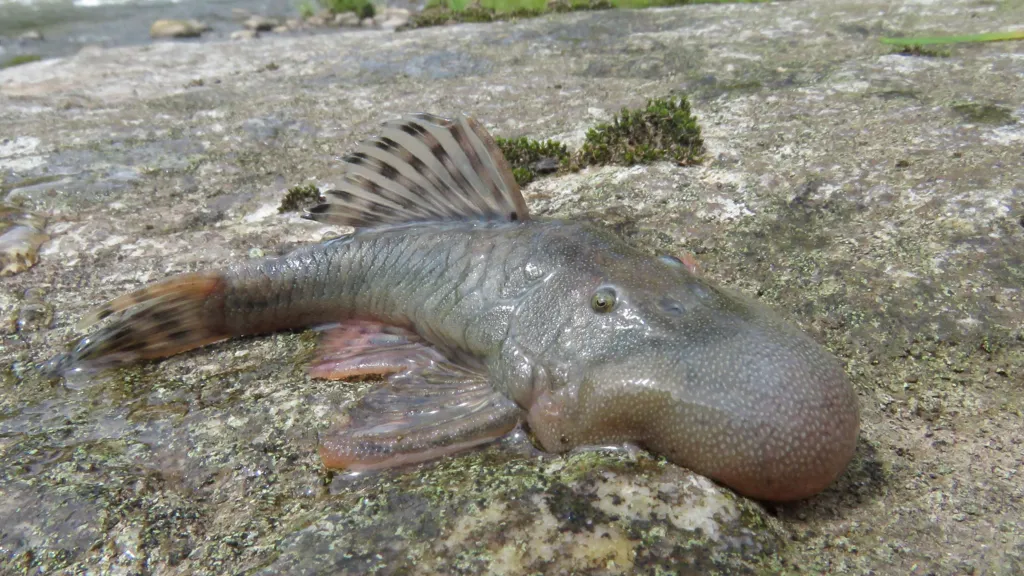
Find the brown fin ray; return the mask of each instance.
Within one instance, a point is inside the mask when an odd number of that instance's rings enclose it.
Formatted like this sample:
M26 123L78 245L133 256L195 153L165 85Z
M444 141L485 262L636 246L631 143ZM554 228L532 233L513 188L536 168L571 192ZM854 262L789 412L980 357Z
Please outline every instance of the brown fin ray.
M114 299L85 316L78 324L78 329L85 329L100 321L111 318L111 323L78 340L71 351L50 361L48 369L59 374L73 368L103 367L144 359L163 358L230 337L224 326L220 300L225 285L219 274L211 272L179 275Z
M344 180L338 188L327 192L328 201L310 210L307 217L324 223L361 227L424 221L476 219L518 221L529 219L529 211L509 165L495 141L476 120L466 117L450 120L428 114L414 114L386 124L380 135L363 143L343 159Z

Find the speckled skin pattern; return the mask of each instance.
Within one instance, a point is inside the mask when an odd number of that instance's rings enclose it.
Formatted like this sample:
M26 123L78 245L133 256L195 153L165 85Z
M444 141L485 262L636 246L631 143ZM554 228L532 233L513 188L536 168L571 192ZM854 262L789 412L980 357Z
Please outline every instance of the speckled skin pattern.
M603 228L583 223L532 221L521 223L436 223L369 229L275 259L238 264L224 275L227 282L222 312L231 334L254 333L358 316L409 327L451 359L486 371L492 386L513 401L545 450L559 452L583 445L631 441L751 497L777 501L805 498L823 489L841 473L853 455L859 424L856 396L842 368L831 354L759 303L727 291L691 274L685 265L638 251ZM613 305L606 312L594 309L594 294L613 295Z

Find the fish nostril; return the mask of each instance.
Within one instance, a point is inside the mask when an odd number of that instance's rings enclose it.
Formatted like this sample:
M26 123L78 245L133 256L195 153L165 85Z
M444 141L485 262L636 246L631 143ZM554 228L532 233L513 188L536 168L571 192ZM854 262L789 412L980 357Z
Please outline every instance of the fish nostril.
M685 307L678 301L668 297L664 297L658 302L661 309L671 314L678 315L683 315L685 312Z

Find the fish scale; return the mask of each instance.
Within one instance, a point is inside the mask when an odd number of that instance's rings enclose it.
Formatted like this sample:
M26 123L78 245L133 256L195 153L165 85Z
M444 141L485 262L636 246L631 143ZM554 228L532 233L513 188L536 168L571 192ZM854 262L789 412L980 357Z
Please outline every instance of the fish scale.
M781 501L810 497L825 488L847 467L860 429L856 394L838 361L816 342L762 304L702 278L693 259L649 255L599 225L582 221L533 218L497 145L477 121L417 114L386 124L382 134L343 159L344 182L307 216L320 222L357 228L351 234L274 258L237 263L226 268L173 277L114 300L84 318L83 325L105 322L47 365L55 372L106 368L141 359L156 359L232 337L327 325L310 375L335 380L380 375L384 381L351 407L321 436L320 455L325 467L364 470L428 461L489 442L524 425L543 449L560 453L581 446L632 442L750 497Z

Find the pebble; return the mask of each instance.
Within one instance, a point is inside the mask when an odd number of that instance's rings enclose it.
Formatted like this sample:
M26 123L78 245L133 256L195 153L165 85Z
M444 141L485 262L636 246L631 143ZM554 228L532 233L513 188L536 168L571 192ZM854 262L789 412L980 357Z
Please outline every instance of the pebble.
M360 20L357 14L353 12L345 12L334 15L333 23L338 26L354 27L360 25Z
M253 15L244 21L243 25L246 29L259 32L272 30L280 24L277 20L257 15Z
M230 35L230 39L234 41L240 41L251 40L255 39L259 37L259 33L255 30L247 29L234 31Z
M149 35L153 38L194 38L211 29L207 24L196 20L184 20L162 19L155 21L151 26Z

